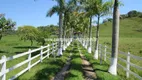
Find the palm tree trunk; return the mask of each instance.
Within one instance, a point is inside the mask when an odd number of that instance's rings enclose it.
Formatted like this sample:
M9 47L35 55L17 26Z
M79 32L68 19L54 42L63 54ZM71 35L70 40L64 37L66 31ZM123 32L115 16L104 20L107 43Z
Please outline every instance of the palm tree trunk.
M111 58L111 62L108 72L109 72L114 75L117 75L117 63L118 51L119 37L119 11L118 6L119 8L118 4L118 0L115 0L114 4L113 17L113 29L112 33L113 31L112 36L112 51Z
M89 41L88 40L89 28L90 25L89 25L87 30L86 31L86 37L85 41L86 39L85 44L85 48L87 49Z
M89 42L88 53L91 53L91 43L92 39L91 41L92 35L92 15L90 18L90 22L89 35Z
M100 16L98 14L98 20L97 27L96 36L95 49L94 53L95 51L94 55L94 58L97 59L98 59L98 51L99 39L99 26Z
M72 29L71 27L71 42L74 37L73 27Z
M62 55L62 29L63 21L62 12L60 12L59 15L59 41L58 52L58 56Z
M83 32L83 45L85 48L85 32Z
M65 17L65 15L64 15L63 28L63 52L65 49L65 36L66 30L65 32L66 28Z

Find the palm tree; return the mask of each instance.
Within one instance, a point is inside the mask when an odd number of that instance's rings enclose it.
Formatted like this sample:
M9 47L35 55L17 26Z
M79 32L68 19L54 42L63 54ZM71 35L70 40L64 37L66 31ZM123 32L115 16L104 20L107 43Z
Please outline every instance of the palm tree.
M119 37L119 8L118 10L119 6L118 0L115 0L114 4L113 17L113 27L112 40L112 49L111 60L111 64L108 71L109 72L114 75L117 75L117 63L118 51Z
M59 41L58 52L58 56L62 55L62 34L63 20L63 14L64 10L65 2L64 0L55 0L57 3L58 4L54 6L48 11L47 16L51 16L50 17L55 13L57 13L59 16Z
M64 9L64 13L63 11L64 16L63 27L63 40L64 38L63 43L63 49L64 51L66 46L65 45L65 39L66 33L67 23L68 23L70 19L69 20L70 14L71 13L75 10L75 6L74 1L70 0L72 1L69 1L65 4ZM70 28L69 25L68 28Z
M85 8L84 9L87 17L89 17L89 32L88 30L89 36L89 40L88 51L90 54L92 50L91 46L91 42L92 32L92 20L93 16L97 13L95 12L93 6L94 8L94 4L91 4L95 2L94 0L88 0L84 2L84 6Z
M99 37L99 31L100 19L101 17L106 15L110 14L111 9L112 5L112 1L109 1L105 2L102 0L95 0L94 6L95 12L96 10L97 23L96 36L95 49L94 58L97 59L98 59L98 51Z

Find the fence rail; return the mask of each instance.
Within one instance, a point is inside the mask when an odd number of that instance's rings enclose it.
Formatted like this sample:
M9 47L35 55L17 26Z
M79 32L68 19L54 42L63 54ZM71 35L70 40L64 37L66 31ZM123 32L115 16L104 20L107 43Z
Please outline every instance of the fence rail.
M18 73L17 74L12 76L9 80L11 80L15 79L27 71L31 71L29 70L36 65L41 62L46 58L50 58L48 57L52 54L54 57L55 58L56 56L55 51L56 53L58 49L57 46L58 48L58 43L56 42L54 43L53 43L49 45L45 46L41 46L40 48L34 49L32 50L30 49L26 52L19 54L9 57L3 56L2 57L0 61L1 68L0 75L0 80L6 80L6 74L9 73L9 72L14 70L26 64L27 64L27 67L26 68L22 70ZM18 58L25 56L26 54L28 57L27 59L17 64L12 66L12 67L9 68L5 67L7 66L7 61L11 61ZM66 49L70 44L71 42L72 41L68 39L65 44L64 46L66 46ZM39 57L40 59L33 63L31 63L31 61ZM33 53L38 51L40 51L37 55L33 56L31 55L33 54L35 54Z
M125 72L126 70L126 77L129 78L130 76L129 75L131 74L137 78L137 79L142 80L142 76L141 76L137 73L133 72L130 67L132 67L140 71L142 71L142 67L137 65L138 64L135 64L131 62L130 61L131 58L137 60L138 61L142 61L142 57L136 56L129 53L131 52L126 53L121 51L119 51L119 54L121 54L125 56L126 58L127 59L121 58L123 57L118 56L118 60L122 61L120 62L125 62L126 66L125 67L121 64L118 62L117 66L120 68L122 68ZM111 48L107 47L108 46L104 46L100 44L99 45L99 51L100 55L99 53L100 59L100 65L102 63L102 59L104 59L105 62L106 60L107 58L110 62L111 58L110 59L111 52ZM84 47L84 48L88 49L85 47L88 45L85 39L78 39L79 41ZM91 41L94 42L96 41ZM93 52L93 49L92 50Z

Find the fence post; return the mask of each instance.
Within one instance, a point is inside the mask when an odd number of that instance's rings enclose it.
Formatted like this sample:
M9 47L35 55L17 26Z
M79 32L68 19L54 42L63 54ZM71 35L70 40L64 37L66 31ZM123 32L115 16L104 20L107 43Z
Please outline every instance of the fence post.
M43 52L43 46L41 46L40 57L40 62L42 62Z
M127 59L127 69L128 71L127 70L126 73L126 77L129 78L129 72L128 72L130 70L130 63L129 65L130 61L130 52L128 52Z
M54 52L53 54L54 50L54 43L52 43L52 55L54 55Z
M1 80L6 80L6 72L5 74L6 71L6 56L4 56L6 55L2 56L1 60L5 62L2 63L1 72L3 75L1 77ZM4 73L4 74L3 74L3 73Z
M49 49L50 45L48 43L47 48L47 52L48 50L47 54L47 58L49 58L49 54L50 48Z
M56 61L56 57L55 52L56 43L55 42L55 46L53 42L52 47L52 53L53 51L52 55L54 56L54 60Z
M65 40L65 51L67 47L67 39L66 41L67 37Z
M104 55L104 61L106 61L106 56L107 46L105 44Z
M30 72L31 64L31 49L29 49L28 53L29 51L28 60L28 69Z

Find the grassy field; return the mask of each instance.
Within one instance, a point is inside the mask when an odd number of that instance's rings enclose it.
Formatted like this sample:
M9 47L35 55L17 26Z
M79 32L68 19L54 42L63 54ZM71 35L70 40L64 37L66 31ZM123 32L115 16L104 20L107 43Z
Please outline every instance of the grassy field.
M8 36L4 36L2 39L1 41L0 39L0 58L2 55L6 55L7 57L10 56L23 52L27 51L30 47L31 49L39 47L39 44L38 46L36 42L35 41L32 47L30 45L30 41L21 41L19 37L16 35L6 35Z
M120 21L120 37L119 46L119 50L123 51L127 53L128 51L132 53L131 54L137 55L142 57L142 43L141 45L142 41L142 22L141 24L142 18L127 18ZM99 40L101 44L104 44L111 47L111 46L112 37L111 39L112 34L112 23L110 22L106 22L108 23L101 24L100 29L100 40ZM93 27L93 35L95 38L95 27Z
M8 36L4 36L0 42L0 56L1 58L4 54L7 58L8 57L18 54L28 51L28 49L34 49L40 47L40 44L36 44L38 43L34 41L34 43L32 47L30 45L30 41L21 41L19 37L16 35L6 35ZM12 60L13 61L8 61L7 64L7 68L9 68L27 59L28 57L28 55L22 57ZM18 73L18 72L22 70L28 66L28 64L26 64L8 73L7 74L7 79ZM31 62L33 63L38 60L39 60L39 57L35 59ZM32 56L36 55L36 54L41 52L36 52L35 54L34 52ZM49 64L52 60L53 62L53 59L49 59ZM1 64L0 67L1 69ZM47 43L46 44L47 46Z

